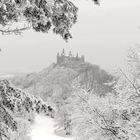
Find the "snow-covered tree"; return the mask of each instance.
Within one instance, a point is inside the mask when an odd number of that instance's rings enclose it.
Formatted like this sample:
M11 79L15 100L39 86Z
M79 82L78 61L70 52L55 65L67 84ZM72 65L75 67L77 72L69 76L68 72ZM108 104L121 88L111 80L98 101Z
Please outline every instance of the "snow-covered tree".
M26 128L29 128L29 122L32 122L34 118L34 115L31 113L42 113L46 115L50 115L51 116L54 112L53 108L52 108L44 102L43 102L41 98L31 95L13 87L11 85L7 80L4 80L0 81L0 127L0 136L2 140L4 139L11 140L17 140L19 137L23 140L27 138L25 134L23 133L27 132L28 129Z
M3 34L12 33L19 34L23 31L31 28L36 31L46 33L52 28L53 32L62 36L64 40L66 40L72 37L70 33L70 29L72 25L76 23L77 19L77 13L78 9L71 1L67 0L1 0L0 3L0 26L2 27L0 30ZM18 27L13 29L12 27L15 23L23 23L24 27ZM98 0L92 0L97 4L99 4Z
M75 91L69 100L71 100L71 106L70 104L68 105L72 107L68 109L71 114L71 119L72 133L77 139L82 140L93 140L91 139L98 140L135 140L140 138L140 133L139 108L129 106L128 102L123 102L127 100L123 100L119 95L116 95L112 94L112 98L108 98L108 96L102 98L90 93L86 90L76 86L76 90Z

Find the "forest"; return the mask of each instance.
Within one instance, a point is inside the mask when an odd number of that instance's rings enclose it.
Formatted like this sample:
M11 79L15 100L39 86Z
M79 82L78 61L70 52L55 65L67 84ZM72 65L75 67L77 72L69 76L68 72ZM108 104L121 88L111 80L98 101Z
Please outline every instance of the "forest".
M3 139L16 140L22 140L27 139L29 131L28 130L33 122L35 113L40 113L53 118L56 124L56 128L55 133L61 135L71 136L77 139L82 140L94 139L95 140L135 140L139 139L140 135L139 127L140 123L139 114L140 113L139 102L140 93L139 88L139 66L140 58L139 54L140 50L139 48L128 50L128 65L125 71L121 69L116 73L109 73L102 69L98 66L85 62L79 65L77 70L74 66L70 67L67 65L62 67L54 63L47 68L38 73L33 73L8 79L10 82L6 80L1 80L0 84L1 110L1 136Z

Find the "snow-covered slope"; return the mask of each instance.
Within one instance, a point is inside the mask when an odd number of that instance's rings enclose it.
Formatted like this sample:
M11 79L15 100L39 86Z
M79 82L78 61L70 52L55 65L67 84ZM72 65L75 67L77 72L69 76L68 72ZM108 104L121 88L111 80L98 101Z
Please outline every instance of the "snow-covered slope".
M55 123L54 123L53 119L49 118L45 116L39 115L37 115L35 119L35 123L33 124L31 134L32 140L72 140L72 138L66 137L62 137L55 135L54 130L55 129L54 126Z

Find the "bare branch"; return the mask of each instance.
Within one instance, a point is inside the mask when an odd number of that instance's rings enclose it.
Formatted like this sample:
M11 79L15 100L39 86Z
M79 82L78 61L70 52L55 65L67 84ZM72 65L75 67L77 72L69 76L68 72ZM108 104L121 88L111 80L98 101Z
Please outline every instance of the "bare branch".
M9 30L11 29L7 28L9 29L0 29L0 32L3 34L12 34L13 33L17 35L17 34L21 34L23 31L28 30L32 27L25 27L25 26L22 28L17 28Z
M131 84L135 91L138 97L140 97L140 94L137 87L136 86L128 77L120 68L120 71L129 83Z
M119 138L117 131L119 128L120 127L114 127L110 126L104 116L99 113L97 109L93 107L94 108L91 108L87 100L82 97L79 95L78 96L78 97L88 104L89 108L93 109L91 110L94 111L96 113L99 118L101 118L102 121L103 119L104 127L100 126L101 129L106 130L110 132L117 138Z
M5 134L0 131L0 135L4 136L4 137L8 139L6 140L10 140L10 138Z

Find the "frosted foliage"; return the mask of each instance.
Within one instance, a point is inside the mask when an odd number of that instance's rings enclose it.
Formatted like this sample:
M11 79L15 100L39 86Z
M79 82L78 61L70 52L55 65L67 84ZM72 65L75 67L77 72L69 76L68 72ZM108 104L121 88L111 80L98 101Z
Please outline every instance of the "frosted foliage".
M79 89L73 96L71 99L73 101L72 105L73 111L71 115L72 125L73 123L73 128L72 132L75 137L79 140L93 140L91 139L98 140L138 140L140 137L140 129L139 112L139 108L133 107L133 108L129 106L129 103L125 103L125 106L122 106L122 104L120 104L120 97L118 96L111 97L117 100L114 102L110 102L109 98L108 97L104 98L96 97L98 96L89 93L85 90L81 90Z
M77 19L77 13L78 9L71 1L67 0L4 0L0 1L0 23L1 27L5 27L5 29L2 28L0 31L4 34L11 33L19 34L23 31L31 28L36 31L39 32L47 33L50 29L52 29L54 33L61 35L64 40L66 40L72 37L69 30L71 29L72 25L76 23ZM20 23L23 22L24 26L20 28L11 29L13 24L16 23ZM94 0L96 4L98 4L97 0Z
M52 116L54 112L54 111L49 105L42 101L42 99L21 91L21 90L15 88L11 86L11 84L6 80L1 80L0 83L0 126L0 136L2 140L8 139L13 140L28 140L29 138L27 134L29 133L30 124L34 119L34 113L41 113L48 116Z

